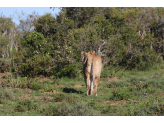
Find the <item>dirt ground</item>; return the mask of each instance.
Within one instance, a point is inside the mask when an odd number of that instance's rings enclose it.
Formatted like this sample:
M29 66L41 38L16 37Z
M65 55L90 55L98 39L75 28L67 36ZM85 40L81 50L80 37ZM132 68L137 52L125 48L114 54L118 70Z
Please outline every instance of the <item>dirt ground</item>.
M9 76L11 74L8 72L3 72L5 73L0 73L0 78L4 78L5 76Z
M76 83L74 87L79 88L84 87L84 86L77 84Z
M119 78L117 77L110 78L109 76L108 81L108 82L111 81L119 81Z

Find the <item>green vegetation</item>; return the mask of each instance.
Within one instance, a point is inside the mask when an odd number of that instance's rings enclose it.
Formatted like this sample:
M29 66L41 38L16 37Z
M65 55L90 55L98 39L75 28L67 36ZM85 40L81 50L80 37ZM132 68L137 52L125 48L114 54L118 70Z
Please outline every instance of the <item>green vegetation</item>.
M34 14L28 15L27 19L21 20L19 25L15 25L10 18L3 16L0 17L0 40L1 38L0 47L0 72L12 72L14 76L29 77L35 77L39 75L49 76L54 74L56 78L61 78L66 76L70 78L76 78L82 75L81 51L94 51L102 57L103 65L102 77L114 77L117 71L126 69L131 70L133 69L138 70L148 70L154 67L156 67L162 64L163 54L163 32L162 30L163 26L162 22L164 9L157 7L153 8L135 7L95 7L90 8L86 7L62 7L60 13L55 17L48 13L39 17Z
M62 93L57 93L59 94L54 94L53 97L52 101L57 102L61 102L65 97L66 96Z
M37 105L32 102L32 101L28 99L24 99L23 101L19 101L17 102L15 107L14 110L15 111L19 112L30 111L32 109L36 110L37 106Z
M160 116L164 114L164 99L163 95L164 91L163 81L164 77L164 69L152 69L148 71L125 70L114 73L118 76L119 74L122 77L115 79L117 77L109 78L101 78L98 88L98 96L93 95L89 96L86 95L86 89L84 81L82 78L77 79L73 79L66 77L60 78L56 78L52 76L46 78L41 76L34 78L16 78L20 81L15 88L15 84L9 86L8 81L13 82L8 78L2 78L1 82L3 86L0 91L0 115L15 116L22 116L26 115L31 116L90 116L151 116ZM22 81L26 81L26 86L22 87Z
M164 68L163 57L164 47L163 24L164 8L155 7L151 8L137 7L138 8L130 7L82 7L62 7L60 13L55 17L48 13L42 16L35 15L34 13L21 20L19 26L12 22L12 18L8 18L4 16L0 16L0 115L15 116L21 115L30 116L68 116L72 115L87 116L99 115L108 116L140 116L164 115L164 99L163 95L164 91ZM81 51L95 51L97 55L101 56L103 64L103 68L100 82L98 88L98 96L86 96L86 89L83 76L83 68L81 60Z

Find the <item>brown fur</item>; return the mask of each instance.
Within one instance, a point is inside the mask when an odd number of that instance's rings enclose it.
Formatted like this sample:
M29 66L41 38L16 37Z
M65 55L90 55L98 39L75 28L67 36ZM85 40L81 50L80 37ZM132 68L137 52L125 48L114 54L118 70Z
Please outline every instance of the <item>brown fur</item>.
M102 66L102 62L101 57L95 54L95 51L86 53L82 51L81 54L82 55L83 69L84 77L87 89L87 95L92 95L92 94L97 96L97 87L99 83L100 79L101 72Z

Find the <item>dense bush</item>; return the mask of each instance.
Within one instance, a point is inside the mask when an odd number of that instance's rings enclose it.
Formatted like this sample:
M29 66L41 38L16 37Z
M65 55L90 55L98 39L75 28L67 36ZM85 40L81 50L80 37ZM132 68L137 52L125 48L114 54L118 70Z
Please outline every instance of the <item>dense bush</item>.
M37 32L33 32L33 33L26 37L23 43L23 47L24 46L26 50L26 54L25 54L28 58L36 54L44 54L48 53L47 44L48 44L43 35L43 34Z
M164 9L162 8L158 8L124 7L96 7L92 8L84 7L62 7L60 13L55 17L49 13L39 17L30 15L30 20L22 21L18 27L16 27L10 18L0 17L0 40L1 38L0 46L0 57L7 58L11 58L12 71L17 75L33 77L39 75L54 75L58 77L68 76L69 77L78 77L81 72L82 74L81 51L95 51L98 56L99 54L102 58L104 69L102 72L102 77L106 77L110 76L113 77L116 71L109 69L113 67L123 68L123 70L127 69L146 70L162 63L164 38L162 29L164 24L162 22ZM0 71L7 71L8 69L0 67ZM31 29L26 30L27 26ZM12 36L12 40L10 40Z
M79 77L80 74L82 70L78 68L78 65L76 64L68 64L70 65L61 66L63 67L59 68L61 70L58 70L58 72L56 74L57 77L62 78L60 77L65 77L65 76L73 78L78 77Z
M17 72L21 75L24 76L31 76L33 77L39 74L46 74L46 70L49 66L50 62L50 57L47 53L46 55L35 55L25 60L27 61L24 63L19 63L18 70Z
M10 67L10 64L5 62L5 61L0 60L0 73L8 72Z
M26 50L20 49L20 51L15 54L14 61L17 65L17 69L15 69L15 72L19 73L20 75L27 76L35 76L39 74L46 74L46 70L50 65L51 56L49 55L48 54L47 44L45 38L44 40L44 36L40 33L36 32L34 32L27 37L26 37L23 43L23 46L25 49Z
M111 73L111 69L107 66L103 66L105 67L102 69L101 77L103 78L107 78L112 75L109 74Z

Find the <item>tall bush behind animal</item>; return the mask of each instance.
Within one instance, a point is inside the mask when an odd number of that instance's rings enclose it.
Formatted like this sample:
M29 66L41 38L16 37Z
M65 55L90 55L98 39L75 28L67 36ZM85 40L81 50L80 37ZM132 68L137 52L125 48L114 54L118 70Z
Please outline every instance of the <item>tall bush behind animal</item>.
M62 73L63 69L58 68L63 68L68 66L71 64L77 64L78 70L82 69L82 66L80 58L80 51L96 51L96 53L102 57L103 65L112 66L122 66L122 69L131 69L136 68L140 70L144 70L153 66L157 64L162 60L160 56L163 56L163 35L162 31L163 25L162 16L163 8L124 8L81 8L75 7L77 8L61 8L61 12L56 17L56 18L49 14L44 14L46 15L40 17L36 23L35 21L35 31L43 34L45 41L47 41L45 47L48 49L42 48L45 50L43 54L49 53L51 61L51 64L45 69L55 74L58 73ZM69 71L63 73L69 76ZM25 44L21 44L25 47Z
M41 34L37 32L33 32L32 34L25 38L25 39L24 43L23 41L24 49L22 49L15 55L14 60L14 61L17 65L17 71L15 71L21 75L26 76L35 76L42 73L43 74L45 74L45 69L49 66L51 57L48 54L48 44L46 44L46 42L42 34ZM21 51L22 50L22 53ZM20 57L21 56L23 57Z

